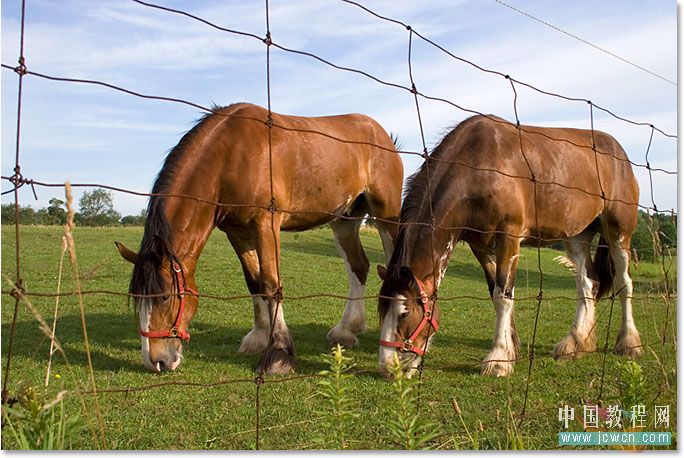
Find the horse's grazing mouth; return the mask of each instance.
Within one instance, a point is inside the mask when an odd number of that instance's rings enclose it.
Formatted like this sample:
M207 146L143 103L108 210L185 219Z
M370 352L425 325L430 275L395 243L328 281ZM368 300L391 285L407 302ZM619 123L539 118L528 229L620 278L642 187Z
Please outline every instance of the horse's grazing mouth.
M174 371L180 366L182 359L182 347L175 348L167 346L166 352L161 352L157 349L154 356L150 356L150 338L146 337L141 337L141 354L144 367L153 372L159 373L165 371Z

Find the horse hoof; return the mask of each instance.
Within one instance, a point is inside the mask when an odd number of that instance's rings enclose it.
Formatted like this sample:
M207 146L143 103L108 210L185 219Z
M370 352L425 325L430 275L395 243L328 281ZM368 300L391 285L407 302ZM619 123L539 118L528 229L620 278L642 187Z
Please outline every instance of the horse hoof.
M499 377L505 377L511 375L514 371L512 363L509 362L492 361L488 362L483 362L481 365L481 375L489 375Z
M642 345L638 331L635 329L630 329L625 331L621 330L618 336L617 342L614 349L617 354L634 359L640 357L643 353Z
M349 330L344 328L338 323L336 326L331 329L327 335L327 337L331 345L339 344L344 347L350 348L358 344L358 340L355 334Z
M507 376L513 373L513 363L516 358L514 351L508 351L500 349L494 349L485 359L481 364L481 375L491 375L499 377Z
M579 338L574 332L570 332L563 340L556 344L552 353L552 357L555 359L575 359L580 357L587 353L594 352L596 349L595 337L591 336L584 339Z
M243 337L238 352L248 354L262 354L268 346L269 336L265 331L255 331L253 328L248 334Z
M286 375L295 371L296 367L296 361L293 354L283 349L271 349L266 351L260 363L257 368L257 372L275 375Z
M364 322L358 323L351 326L351 332L352 332L356 335L361 334L366 332L368 328L367 327L364 320Z

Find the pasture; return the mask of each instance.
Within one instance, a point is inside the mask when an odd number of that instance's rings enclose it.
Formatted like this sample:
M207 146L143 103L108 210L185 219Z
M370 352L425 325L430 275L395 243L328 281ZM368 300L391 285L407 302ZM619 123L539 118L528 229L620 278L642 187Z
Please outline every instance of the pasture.
M254 371L258 356L237 354L240 339L251 329L253 315L250 298L226 300L203 298L190 328L192 339L184 348L185 361L177 371L152 375L140 363L140 345L134 311L125 296L105 294L84 295L89 340L108 448L118 449L255 449L256 408ZM489 353L494 325L494 312L481 269L467 246L458 244L439 292L441 298L456 298L439 302L443 316L422 376L421 414L441 425L441 435L432 445L446 449L473 447L452 407L451 400L456 398L469 431L480 431L480 448L502 448L510 431L509 410L517 423L523 403L540 278L536 249L522 249L516 287L516 321L523 349L510 378L481 377L478 362ZM620 399L619 365L626 360L611 353L591 353L575 361L555 361L549 356L554 346L569 330L575 311L575 284L572 274L553 260L560 252L544 248L540 259L545 300L541 304L527 411L519 426L525 448L558 449L558 409L566 403L577 410L569 431L581 431L582 405L601 401L608 405ZM326 368L322 354L329 351L326 334L341 316L345 300L316 294L347 295L347 274L328 227L307 232L282 234L282 264L285 316L294 338L299 365L297 376L311 376ZM670 405L670 428L676 449L676 306L674 298L669 310L662 296L662 276L659 265L643 262L631 268L635 286L634 316L646 350L639 361L646 379L644 404L648 405L650 423L653 405ZM315 437L320 436L318 377L269 377L260 390L260 449L317 449ZM380 378L377 368L379 330L375 299L366 300L368 331L360 336L359 345L346 353L357 363L349 382L349 395L361 409L361 416L353 420L347 433L351 449L390 449L399 447L388 434L384 412L395 396L388 382ZM116 252L115 239L137 249L143 228L77 228L74 232L82 287L86 291L127 291L131 268ZM21 227L22 278L27 292L55 292L62 244L62 227ZM69 363L56 353L52 373L61 375L49 385L52 393L88 385L88 369L77 299L67 295L61 299L57 331ZM214 230L199 261L196 279L202 296L245 296L247 291L237 257L223 234ZM10 396L23 384L41 386L44 380L50 341L42 335L29 311L21 305L11 370ZM14 227L2 227L2 269L3 279L2 344L4 368L14 300L7 294L14 279ZM609 330L610 300L605 298L597 306L599 348L614 345L620 321L619 301L615 302ZM376 295L380 285L374 266L385 261L377 232L363 229L362 240L372 266L366 294ZM50 323L56 298L30 296L30 301ZM68 415L83 415L78 396L68 396L66 406ZM75 290L67 256L62 291ZM86 449L94 447L91 436L85 431L76 446ZM5 433L3 448L14 447ZM670 272L670 283L676 283L676 272ZM122 392L106 392L118 388L132 388ZM598 400L602 378L604 391ZM86 399L90 415L93 403Z

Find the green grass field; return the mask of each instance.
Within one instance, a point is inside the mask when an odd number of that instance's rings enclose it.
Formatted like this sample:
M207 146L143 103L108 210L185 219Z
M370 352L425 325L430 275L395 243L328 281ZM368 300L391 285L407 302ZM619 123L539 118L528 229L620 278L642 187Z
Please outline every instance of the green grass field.
M206 385L237 379L253 379L258 357L236 353L241 338L252 327L252 308L250 299L220 300L203 298L190 329L193 341L186 345L184 362L175 373L151 374L142 367L134 310L125 296L97 294L84 296L89 340L108 448L121 449L250 449L255 447L256 386L252 381L201 386L170 382L190 382ZM446 449L473 447L451 405L451 398L457 399L470 432L480 431L480 448L503 448L507 442L509 408L517 420L522 408L539 283L537 249L525 249L521 255L515 295L532 299L516 301L516 321L524 349L511 378L489 378L479 375L479 361L489 353L495 317L482 272L466 245L458 244L439 293L441 297L475 296L483 299L457 299L440 303L443 313L440 330L427 357L421 397L423 415L441 424L442 434L433 445ZM554 344L567 334L575 312L573 275L552 259L560 253L543 249L541 260L545 298L566 297L542 302L527 411L519 428L526 448L557 449L557 433L562 430L557 411L565 404L575 407L575 419L568 430L582 431L582 405L597 402L603 372L603 404L619 403L619 357L613 354L590 354L578 360L557 362L549 356ZM282 236L285 316L294 338L299 364L298 375L313 375L326 368L321 354L329 351L325 333L339 320L345 301L327 297L293 300L287 298L320 293L347 294L346 272L329 228ZM676 448L676 299L666 312L659 265L642 263L631 271L635 281L634 316L646 348L640 361L645 377L649 424L653 421L652 405L670 405L670 428ZM283 377L269 377L260 390L260 447L267 449L316 449L315 436L324 435L319 422L318 379L312 377L281 381ZM350 397L363 411L353 422L348 430L349 446L356 449L386 449L399 447L388 433L384 416L393 400L393 390L377 373L378 323L375 300L367 301L368 332L360 336L360 345L348 351L359 371L350 380ZM132 267L118 256L114 239L136 248L142 236L142 228L77 228L74 234L83 289L126 292ZM55 292L61 251L62 227L21 227L22 278L27 292ZM77 298L70 296L61 298L57 334L65 349L69 365L57 354L52 371L62 378L50 382L50 393L88 386L88 369ZM49 345L26 306L20 306L10 377L9 393L12 397L22 385L43 385ZM197 268L197 283L201 294L224 296L248 294L237 258L224 235L217 231L210 238ZM8 293L15 278L14 227L2 227L2 343L4 371L14 302ZM602 300L597 307L599 347L614 345L620 321L619 300L614 306L611 327L607 329L611 300ZM373 266L384 261L379 236L370 230L361 235L373 268L366 294L378 294L380 282ZM31 297L32 303L50 323L56 298ZM66 397L67 414L84 416L78 396ZM75 289L67 256L62 290ZM87 449L96 447L88 431L81 434L77 447ZM104 390L162 384L152 389L108 393ZM3 448L13 448L11 438L3 430ZM92 400L86 399L88 416L94 411ZM676 273L672 271L670 282L676 284Z

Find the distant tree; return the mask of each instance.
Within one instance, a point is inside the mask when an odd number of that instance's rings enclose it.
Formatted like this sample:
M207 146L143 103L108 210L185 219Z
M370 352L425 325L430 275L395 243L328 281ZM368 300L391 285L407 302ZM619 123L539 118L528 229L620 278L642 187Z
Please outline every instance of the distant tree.
M0 219L3 225L7 224L7 225L15 223L15 208L14 204L1 204Z
M25 225L32 225L39 224L37 221L37 215L36 210L29 206L19 206L19 223ZM15 224L15 204L2 204L0 217L2 220L2 224Z
M64 201L57 198L52 198L49 202L50 205L46 208L48 214L49 220L49 224L63 225L66 223L66 219L67 215L64 207L65 203Z
M77 224L85 226L110 226L120 224L121 214L114 209L112 192L102 189L95 189L94 191L85 191L79 202L79 212L77 216Z
M147 216L147 209L145 208L137 215L126 215L121 219L121 223L125 226L144 226Z
M650 214L640 210L638 214L637 227L631 241L631 246L640 260L657 260L660 255L659 252L654 251L654 233L658 236L662 249L674 249L677 247L676 226L676 215L672 215L664 213Z

